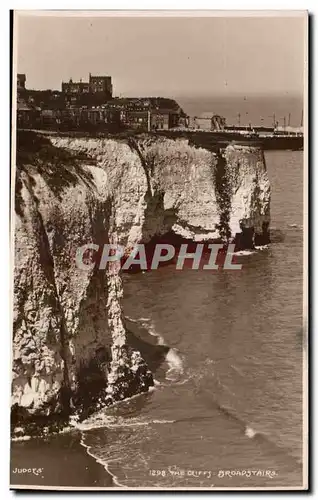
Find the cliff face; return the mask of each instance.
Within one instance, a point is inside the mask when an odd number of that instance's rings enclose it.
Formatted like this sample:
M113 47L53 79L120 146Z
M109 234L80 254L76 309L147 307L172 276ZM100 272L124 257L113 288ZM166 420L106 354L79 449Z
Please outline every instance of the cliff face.
M113 140L53 138L52 142L56 146L83 153L96 160L106 174L108 185L112 192L113 208L112 232L117 235L122 244L133 244L137 241L147 242L155 235L164 234L170 230L186 238L204 241L227 237L233 239L248 230L251 236L247 246L252 247L255 239L268 242L267 228L269 221L270 189L263 153L258 147L246 146L228 146L222 153L216 154L206 149L191 147L186 139L172 140L164 138L152 139L146 138L130 139L127 144Z
M29 135L25 144L18 144L16 192L14 296L13 382L12 403L15 410L27 416L65 414L75 410L83 417L90 410L146 390L153 384L152 376L140 354L127 345L127 337L121 302L123 290L120 275L115 264L105 271L96 269L82 270L76 266L75 255L77 248L88 243L100 245L110 242L130 246L170 232L195 240L238 240L241 247L257 242L268 243L270 189L262 153L258 148L230 146L222 153L216 154L205 149L189 146L187 140L154 139L146 136L120 141L110 139L40 138ZM25 152L31 145L32 153Z

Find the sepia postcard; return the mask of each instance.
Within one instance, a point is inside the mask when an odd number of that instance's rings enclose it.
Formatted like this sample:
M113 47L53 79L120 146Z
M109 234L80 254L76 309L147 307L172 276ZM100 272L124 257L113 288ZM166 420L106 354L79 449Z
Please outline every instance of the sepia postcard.
M308 188L307 144L308 14L302 11L38 11L13 11L11 240L12 250L12 373L10 489L76 490L308 490L307 192Z

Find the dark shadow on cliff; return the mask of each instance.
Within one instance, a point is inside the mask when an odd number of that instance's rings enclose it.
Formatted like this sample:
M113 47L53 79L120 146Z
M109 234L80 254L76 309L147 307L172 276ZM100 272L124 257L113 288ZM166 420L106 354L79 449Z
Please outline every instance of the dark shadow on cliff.
M51 142L49 138L39 135L32 131L17 131L16 172L15 199L15 208L18 215L23 216L23 201L21 193L22 187L21 174L24 173L28 176L31 186L34 187L35 183L33 175L37 174L41 175L48 187L59 200L62 201L64 189L71 186L75 186L80 182L84 183L87 187L95 188L92 174L83 166L95 164L94 160L86 155L74 153L62 148L55 147Z

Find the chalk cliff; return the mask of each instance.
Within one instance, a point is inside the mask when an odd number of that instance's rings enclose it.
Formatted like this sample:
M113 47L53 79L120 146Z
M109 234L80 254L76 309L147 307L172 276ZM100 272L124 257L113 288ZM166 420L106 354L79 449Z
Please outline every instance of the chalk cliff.
M65 415L75 411L83 418L89 411L148 389L153 383L152 376L141 354L128 345L126 329L121 302L123 287L117 267L113 266L104 271L96 269L82 270L76 266L75 255L77 248L88 243L100 245L110 242L130 246L170 232L188 239L200 241L236 241L239 248L250 247L258 243L268 243L270 191L263 154L257 147L232 145L217 153L190 145L186 139L175 140L142 135L123 140L37 136L30 132L18 137L15 214L15 244L12 402L16 423L22 418Z

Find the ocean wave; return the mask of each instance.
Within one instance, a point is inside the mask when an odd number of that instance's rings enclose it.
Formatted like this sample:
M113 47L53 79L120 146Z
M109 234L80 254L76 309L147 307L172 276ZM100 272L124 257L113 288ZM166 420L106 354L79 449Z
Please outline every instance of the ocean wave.
M84 421L75 423L74 424L75 427L82 432L104 428L114 429L118 428L141 427L153 425L167 424L171 424L177 422L172 419L147 419L143 417L127 417L115 416L100 412L100 413L95 414Z
M269 247L269 245L258 245L253 249L249 249L241 250L231 253L229 253L229 255L242 256L247 256L252 255L258 252L259 251L263 251L268 249Z
M292 229L296 229L303 230L303 226L299 224L295 223L290 223L286 225L288 226L287 227Z
M27 435L23 435L23 436L12 437L11 440L12 442L27 441L32 439L32 436Z
M252 438L251 439L255 437L256 433L256 432L252 427L248 426L246 426L245 430L245 434L248 438Z
M207 414L201 414L196 411L192 414L184 415L180 414L171 419L169 415L162 415L163 418L142 414L137 417L131 417L113 416L104 414L96 415L79 426L83 436L83 444L89 453L98 463L102 464L114 480L114 484L120 487L133 487L139 480L140 476L144 482L148 480L148 472L155 457L149 447L149 443L158 438L160 443L161 436L178 435L178 424L182 424L180 429L185 429L184 425L188 422L191 427L196 426L200 427L200 422L210 421L212 425L215 420L215 410L227 421L231 429L236 428L236 432L248 441L255 441L255 446L261 446L269 456L275 455L295 466L295 460L290 454L289 450L283 447L279 447L272 438L256 427L243 416L238 413L236 409L220 403L217 397L212 397L210 402L212 411ZM208 357L201 365L187 373L187 381L192 379L197 384L199 379L205 376L208 371L218 378L217 369L218 362ZM106 426L109 430L104 434L88 433L84 431L94 430ZM171 431L162 427L155 426L172 425ZM164 453L163 448L160 453Z
M70 423L64 427L57 430L51 430L47 427L43 428L39 427L38 432L31 435L23 434L24 430L22 427L14 429L14 433L22 433L19 435L14 434L11 438L12 443L13 442L26 441L34 439L46 439L50 437L50 436L62 434L67 434L74 431L74 426ZM69 420L71 421L72 416Z
M127 315L126 314L125 318L134 323L141 323L139 322L151 323L151 319L147 317L133 318Z
M147 317L133 318L129 316L125 316L126 319L131 322L139 325L148 331L149 335L150 335L157 338L157 344L159 345L163 345L167 346L167 345L163 337L157 332L151 319Z
M246 256L251 255L257 252L254 250L241 250L236 252L235 252L231 255L242 256Z
M165 358L169 368L168 369L166 375L166 379L171 381L175 381L179 379L184 373L184 366L183 361L181 357L175 348L170 348Z
M260 246L255 246L255 248L257 251L261 251L266 250L269 248L269 245L258 245Z
M168 366L165 378L169 381L172 382L178 381L184 373L184 359L176 348L169 348L169 349L165 357L165 360ZM151 319L147 317L133 318L126 316L128 320L134 323L139 323L143 328L147 329L149 334L157 339L157 345L169 347L163 336L158 333Z
M101 459L96 456L91 450L92 447L86 444L84 440L84 437L82 436L80 443L86 450L87 454L92 457L95 461L97 463L103 466L104 468L111 477L113 482L115 486L117 486L121 488L129 488L124 485L120 483L119 482L118 477L112 473L109 469L109 463L108 463Z

